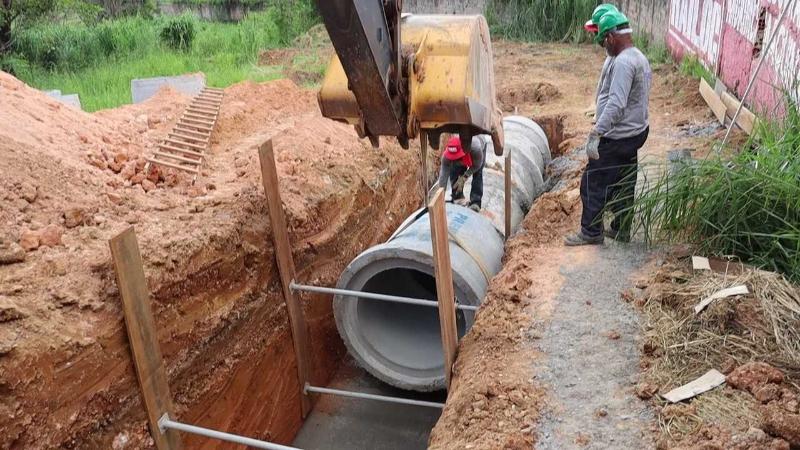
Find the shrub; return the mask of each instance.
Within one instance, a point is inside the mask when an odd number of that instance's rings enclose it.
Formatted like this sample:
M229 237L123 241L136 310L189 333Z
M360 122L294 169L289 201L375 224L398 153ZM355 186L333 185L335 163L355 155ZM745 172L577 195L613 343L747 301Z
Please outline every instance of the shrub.
M195 26L196 20L194 16L187 14L169 19L160 31L160 37L162 42L173 49L182 50L187 50L191 48L193 40L195 36Z

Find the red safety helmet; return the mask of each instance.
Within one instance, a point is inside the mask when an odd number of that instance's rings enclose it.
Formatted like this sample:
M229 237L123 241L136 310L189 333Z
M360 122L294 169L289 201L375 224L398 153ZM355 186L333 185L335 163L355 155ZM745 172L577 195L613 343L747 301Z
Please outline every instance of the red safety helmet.
M450 138L447 143L445 147L444 155L448 160L453 161L459 160L465 156L465 152L464 151L459 137L455 136Z

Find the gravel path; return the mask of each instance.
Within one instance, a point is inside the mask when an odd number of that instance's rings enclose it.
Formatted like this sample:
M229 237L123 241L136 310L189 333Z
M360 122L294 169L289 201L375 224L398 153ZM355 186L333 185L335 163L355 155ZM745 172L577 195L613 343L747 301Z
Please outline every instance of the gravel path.
M636 245L621 245L609 240L601 247L565 248L560 271L565 280L555 301L552 315L543 326L543 333L537 344L543 355L535 364L536 377L549 390L550 406L540 421L536 449L564 449L575 448L598 449L642 449L654 447L648 432L654 415L645 403L636 398L633 392L639 362L637 317L632 305L620 300L620 292L630 285L630 276L646 261L643 249Z

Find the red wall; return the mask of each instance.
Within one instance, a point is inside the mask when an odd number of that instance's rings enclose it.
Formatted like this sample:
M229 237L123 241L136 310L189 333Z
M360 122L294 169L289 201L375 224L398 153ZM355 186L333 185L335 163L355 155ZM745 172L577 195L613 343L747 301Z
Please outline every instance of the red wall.
M764 11L764 27L761 40L763 51L783 9L790 0L670 0L667 45L675 56L680 57L688 53L695 54L709 70L717 74L726 86L741 97L762 55L753 56L755 44L759 39L759 14ZM783 111L783 91L788 91L796 102L800 97L797 81L800 70L800 5L795 4L792 11L788 13L768 54L747 103L759 113L779 116Z

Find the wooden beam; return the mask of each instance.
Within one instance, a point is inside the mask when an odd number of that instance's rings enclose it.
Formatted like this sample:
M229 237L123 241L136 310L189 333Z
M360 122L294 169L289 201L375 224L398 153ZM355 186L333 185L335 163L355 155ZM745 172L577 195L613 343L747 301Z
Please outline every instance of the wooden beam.
M720 98L715 92L713 88L703 79L700 80L699 92L709 106L716 117L721 124L725 124L726 112L727 108Z
M449 246L449 236L444 199L444 191L441 187L437 189L428 205L429 214L431 225L431 236L433 248L434 265L442 343L444 352L444 363L446 386L450 388L452 371L456 356L458 335L456 321L454 291Z
M272 142L270 139L260 147L259 152L262 180L267 200L276 258L288 312L297 364L298 380L300 385L301 411L304 419L312 407L309 398L305 393L305 386L308 380L310 354L306 327L302 307L297 297L290 288L290 284L295 278L295 270L279 188L277 172Z
M174 407L161 354L140 252L133 227L130 227L109 241L118 286L122 302L130 348L146 411L151 434L158 450L177 450L183 448L178 431L168 430L162 433L158 426L158 420L165 413L175 420Z
M420 133L420 151L422 176L421 180L422 186L422 204L425 205L428 199L427 198L429 188L428 171L428 137L426 132L422 131Z
M504 228L505 234L504 236L506 240L510 238L511 233L512 197L512 187L511 166L512 162L510 149L509 149L505 158L504 171Z
M751 135L757 123L757 118L748 108L743 107L737 119L736 125L738 126L749 135ZM722 101L726 107L727 115L732 119L741 102L728 92L723 92L721 96Z

